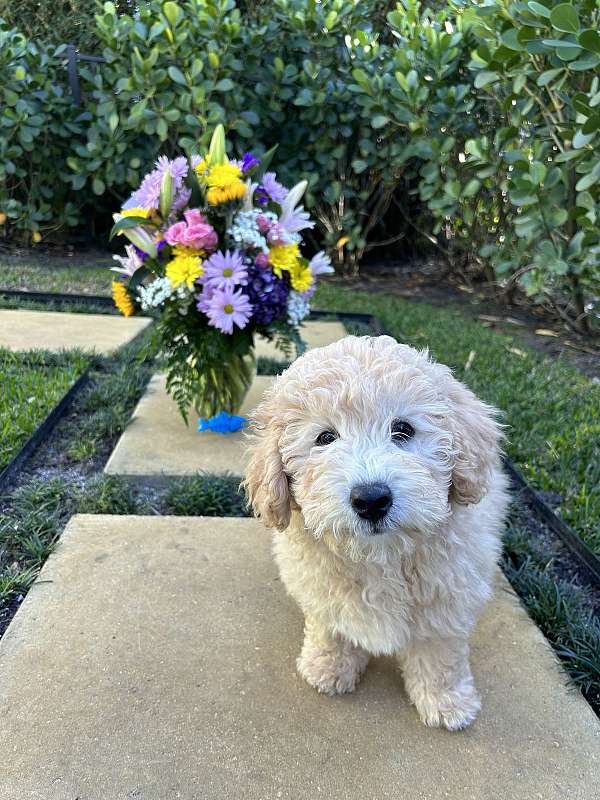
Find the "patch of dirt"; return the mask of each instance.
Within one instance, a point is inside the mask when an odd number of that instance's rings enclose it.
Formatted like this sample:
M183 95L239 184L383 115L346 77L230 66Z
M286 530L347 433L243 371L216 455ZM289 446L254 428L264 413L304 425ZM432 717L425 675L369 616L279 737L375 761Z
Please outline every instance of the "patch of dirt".
M32 247L0 244L0 257L3 263L16 266L23 265L52 268L76 266L80 268L108 267L112 265L112 253L105 249L97 248L78 248L72 245L60 245L42 244Z
M24 598L24 595L18 595L13 601L6 606L0 609L0 640L9 625L20 606Z
M541 552L551 556L547 570L557 579L566 581L579 588L583 594L586 602L596 615L600 617L600 593L597 586L590 583L589 574L582 565L579 559L558 535L544 521L519 488L513 484L512 488L514 507L511 512L511 519L525 529L530 538ZM551 499L539 493L543 500L547 502Z

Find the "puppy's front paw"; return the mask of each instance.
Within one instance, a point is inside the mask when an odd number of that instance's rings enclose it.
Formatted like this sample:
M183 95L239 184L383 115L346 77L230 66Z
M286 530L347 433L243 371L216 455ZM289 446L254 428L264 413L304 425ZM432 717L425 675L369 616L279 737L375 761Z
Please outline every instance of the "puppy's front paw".
M422 721L427 725L433 727L444 727L451 731L461 730L469 726L475 719L481 708L480 698L473 686L460 690L449 690L438 693L425 692L415 703L417 710Z
M368 655L359 651L341 652L335 648L320 650L305 645L301 654L297 660L297 669L302 678L321 693L331 696L352 692L356 687L367 665Z

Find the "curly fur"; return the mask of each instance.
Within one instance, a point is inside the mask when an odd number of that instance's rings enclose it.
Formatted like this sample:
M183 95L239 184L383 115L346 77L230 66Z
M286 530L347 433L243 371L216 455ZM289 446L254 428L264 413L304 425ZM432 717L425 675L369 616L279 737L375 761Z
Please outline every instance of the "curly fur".
M500 465L501 428L494 409L480 401L443 366L432 362L427 354L384 337L348 337L326 347L309 351L280 376L253 414L249 463L244 484L255 512L274 533L274 552L283 582L305 614L305 638L298 664L299 673L314 687L328 695L353 691L371 655L397 653L409 696L425 724L456 730L473 721L480 707L469 664L468 639L477 618L489 597L507 503L506 481ZM392 490L393 505L377 529L354 513L349 494L354 485L383 482ZM415 436L400 446L391 439L390 426L395 417L408 421L415 430ZM338 438L327 446L315 446L315 439L324 430L336 431Z

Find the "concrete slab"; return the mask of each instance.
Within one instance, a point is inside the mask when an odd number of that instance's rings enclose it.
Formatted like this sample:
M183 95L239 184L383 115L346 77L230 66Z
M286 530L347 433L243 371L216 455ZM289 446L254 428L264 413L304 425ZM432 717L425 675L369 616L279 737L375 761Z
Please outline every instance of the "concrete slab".
M308 321L302 324L301 329L301 336L309 349L324 346L340 339L347 335L346 329L340 321L316 321ZM274 359L280 361L286 361L285 357L281 351L277 349L273 343L259 337L256 343L256 356Z
M108 355L118 348L128 343L151 324L152 320L144 317L135 317L127 318L109 315L35 311L19 309L14 310L0 309L0 348L5 348L16 352L38 349L53 351L68 350L77 348L88 351L93 351L100 355Z
M166 379L163 374L153 376L128 425L105 467L106 473L161 486L176 476L194 475L199 471L241 474L244 466L245 449L242 432L224 435L206 431L200 434L197 430L197 414L191 410L188 427L180 415L176 404L166 391ZM258 376L251 387L241 411L244 416L258 404L264 392L274 379L268 376Z
M297 677L294 663L301 643L302 621L298 609L285 595L271 559L269 535L253 520L78 516L73 519L0 644L0 800L230 800L274 800L278 798L344 800L586 800L600 796L600 723L578 693L568 690L548 646L504 583L475 633L473 667L483 698L483 713L472 728L459 734L425 728L408 704L393 659L374 659L355 694L334 700L318 694Z

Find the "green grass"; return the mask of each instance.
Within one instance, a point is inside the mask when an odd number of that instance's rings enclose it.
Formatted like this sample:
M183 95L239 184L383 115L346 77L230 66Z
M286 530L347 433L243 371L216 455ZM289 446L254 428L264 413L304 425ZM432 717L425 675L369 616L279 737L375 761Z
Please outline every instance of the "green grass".
M50 301L35 301L19 298L11 298L4 296L0 289L0 309L17 309L34 310L48 312L62 312L88 314L104 314L118 315L121 313L113 306L108 306L90 303L86 303L70 301L63 302L54 300Z
M49 356L49 365L45 364L45 353L15 354L5 350L0 350L0 372L1 376L0 409L0 471L8 464L85 369L89 362L83 355L77 353L52 359Z
M0 289L63 293L87 294L96 295L110 295L111 277L116 273L111 273L108 267L55 266L11 265L0 264Z
M0 616L21 595L25 594L35 579L44 562L53 549L64 527L72 515L77 513L126 515L167 514L186 516L248 516L244 497L239 491L240 477L229 475L201 474L173 482L165 492L151 499L123 479L98 473L82 485L79 481L58 477L48 479L31 479L5 498L5 510L0 516Z
M280 374L289 366L290 362L285 360L281 360L265 357L259 357L257 360L257 375L274 376Z
M77 435L66 441L64 447L65 454L68 459L75 462L86 462L106 447L106 442L114 442L128 424L131 414L153 371L152 357L154 353L150 337L138 345L132 345L127 352L122 353L109 362L109 368L92 373L92 382L83 392L77 406Z
M596 711L600 715L600 624L593 614L589 598L583 590L569 581L557 576L555 569L555 553L532 537L523 523L523 511L513 511L507 528L502 566L506 574L532 618L550 641L573 682L581 691Z
M562 498L558 511L565 520L600 555L600 385L593 383L561 359L550 360L540 356L511 337L497 333L467 319L458 312L403 299L323 285L318 291L315 304L328 310L370 313L378 316L386 330L397 339L417 347L429 347L434 357L453 368L458 378L465 381L480 397L504 411L508 430L507 453L537 490L553 491ZM471 350L475 355L469 372L464 370Z
M195 516L213 516L220 517L249 515L244 496L238 489L242 478L228 474L224 475L201 474L195 477L181 479L173 482L168 489L163 501L163 513L172 515Z

